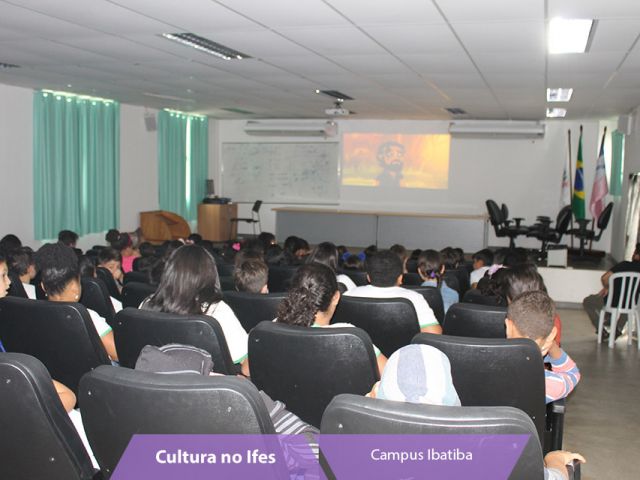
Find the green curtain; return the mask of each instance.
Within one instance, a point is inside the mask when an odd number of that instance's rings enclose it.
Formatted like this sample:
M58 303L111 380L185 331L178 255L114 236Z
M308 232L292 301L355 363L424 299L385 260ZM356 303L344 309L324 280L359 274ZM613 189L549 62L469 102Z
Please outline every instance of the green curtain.
M34 174L34 223L36 239L55 239L59 230L70 229L81 235L102 231L119 226L119 103L84 97L62 95L51 92L35 91L34 96L34 131L33 136Z
M190 117L190 158L191 163L190 190L190 195L187 196L187 209L189 213L189 219L193 220L197 219L197 207L206 194L206 181L208 174L208 117Z
M609 193L614 196L618 196L622 195L622 188L624 164L623 160L624 156L624 145L625 137L623 133L617 130L612 132L612 151L611 174L610 180Z
M206 117L194 116L163 110L158 113L158 167L159 189L159 204L161 209L176 213L188 221L197 220L197 205L204 196L205 190L205 182L208 170L208 122Z

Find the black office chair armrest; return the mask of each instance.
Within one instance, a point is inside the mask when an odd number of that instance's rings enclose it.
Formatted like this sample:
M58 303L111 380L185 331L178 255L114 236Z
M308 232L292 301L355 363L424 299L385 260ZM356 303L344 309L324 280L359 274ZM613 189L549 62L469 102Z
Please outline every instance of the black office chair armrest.
M563 441L564 419L566 408L566 399L561 399L547 404L544 453L548 453L549 451L562 450Z
M580 480L581 476L581 463L577 460L573 460L571 464L567 465L568 476L569 480Z
M520 228L519 227L521 226L521 222L525 219L522 217L514 217L513 219L516 223L516 227Z

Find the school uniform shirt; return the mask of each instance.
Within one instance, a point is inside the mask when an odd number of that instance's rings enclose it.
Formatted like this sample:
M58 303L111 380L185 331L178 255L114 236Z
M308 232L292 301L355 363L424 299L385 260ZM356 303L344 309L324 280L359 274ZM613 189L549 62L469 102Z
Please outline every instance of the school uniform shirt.
M439 325L439 324L432 310L427 303L425 299L420 293L397 286L385 287L379 287L370 285L359 286L344 293L345 296L361 297L368 298L405 298L411 301L415 309L418 319L418 323L420 328Z
M222 300L217 303L210 305L211 306L203 313L216 319L221 327L231 355L231 357L234 363L240 363L248 356L248 335L242 326L231 308Z
M24 289L29 299L36 299L36 290L34 285L27 283L22 283Z
M114 309L115 313L117 313L123 309L122 304L121 302L113 297L110 297L110 300Z
M338 283L341 283L346 287L347 291L352 290L350 289L356 288L356 284L353 281L348 275L342 274L338 274L336 277Z
M476 284L483 278L485 274L489 269L491 267L485 266L479 268L472 271L470 275L470 283L471 285Z
M87 310L99 336L101 338L111 332L112 328L107 324L106 320L93 310L87 308Z

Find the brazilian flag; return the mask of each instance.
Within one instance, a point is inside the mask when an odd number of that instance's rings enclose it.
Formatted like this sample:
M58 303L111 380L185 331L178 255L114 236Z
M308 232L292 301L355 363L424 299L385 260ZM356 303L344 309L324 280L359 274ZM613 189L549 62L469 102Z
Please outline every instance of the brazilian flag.
M585 203L584 180L583 166L582 145L582 125L580 128L580 133L577 158L575 179L574 186L574 190L572 200L572 211L576 219L576 220L585 218Z

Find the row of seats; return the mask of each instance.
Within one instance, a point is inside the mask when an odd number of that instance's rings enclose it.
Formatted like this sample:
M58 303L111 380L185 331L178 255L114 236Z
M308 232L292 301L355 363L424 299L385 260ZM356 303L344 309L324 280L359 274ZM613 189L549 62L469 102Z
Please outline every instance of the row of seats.
M7 461L3 462L3 478L41 480L56 478L71 480L96 480L109 478L133 435L142 433L153 434L274 434L274 427L256 388L249 382L233 377L161 375L110 366L101 366L83 376L79 386L79 396L86 433L101 470L95 471L77 433L59 401L46 368L35 358L21 354L3 352L0 356L0 395L4 401L0 416L3 433L0 437L0 450ZM531 436L515 466L510 478L521 480L542 480L543 451L536 437L539 431L530 417L519 409L506 406L476 406L450 407L410 404L374 399L352 394L341 394L332 399L321 417L320 430L323 434L512 434Z

